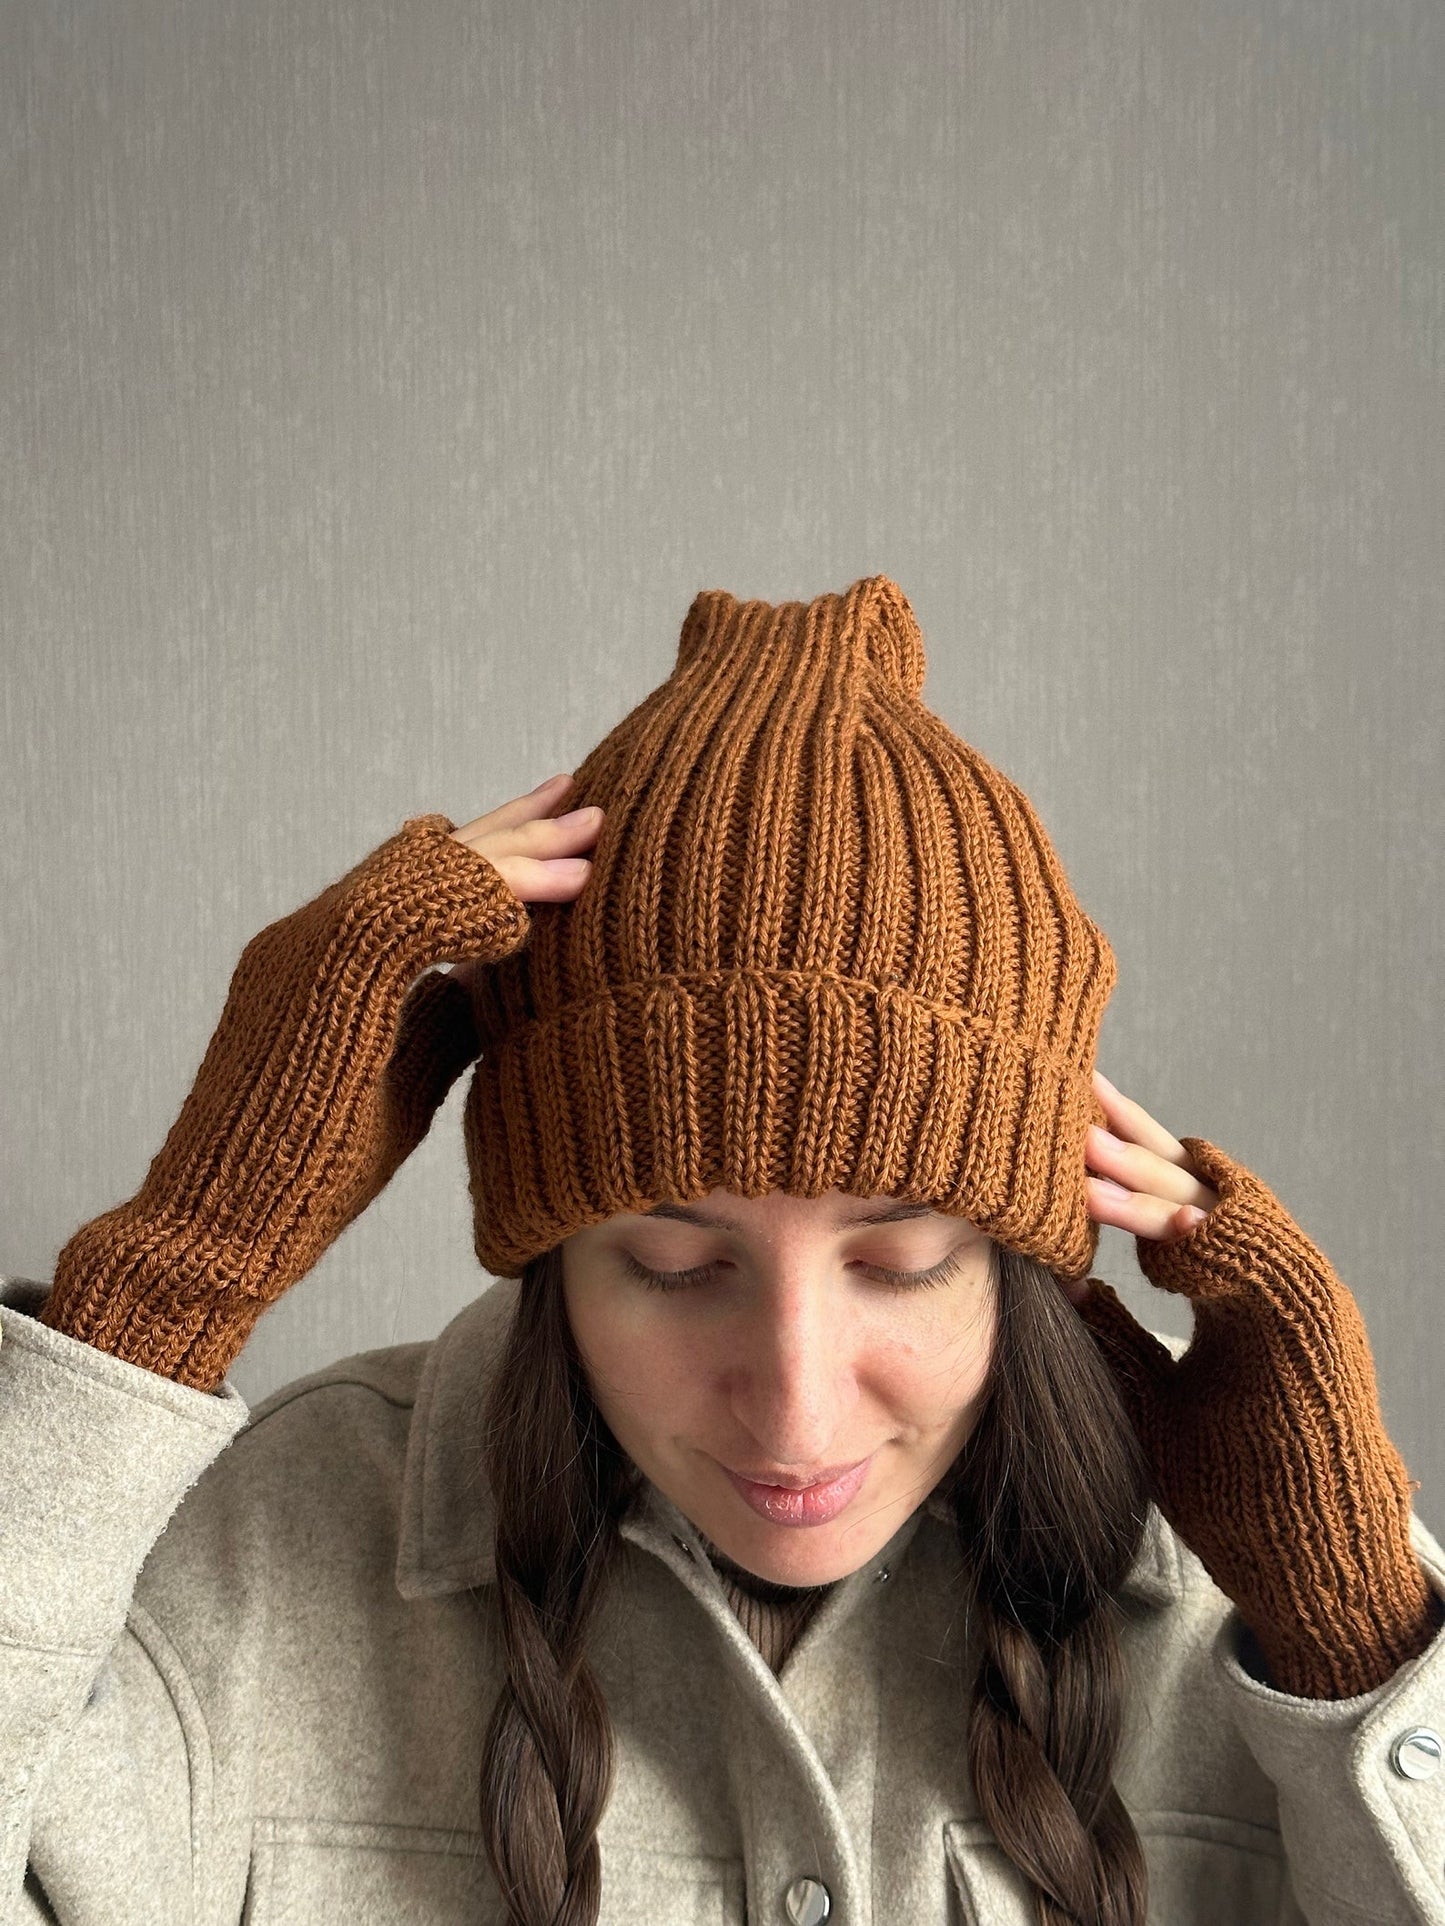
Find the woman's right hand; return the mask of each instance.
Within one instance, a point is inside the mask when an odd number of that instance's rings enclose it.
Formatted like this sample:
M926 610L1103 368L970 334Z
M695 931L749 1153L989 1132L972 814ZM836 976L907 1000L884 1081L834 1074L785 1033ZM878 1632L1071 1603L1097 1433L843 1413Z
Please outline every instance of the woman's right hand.
M561 902L577 896L592 865L579 855L595 841L601 814L550 819L573 779L557 778L460 828L442 813L417 816L309 902L258 931L241 952L220 1019L182 1110L134 1197L81 1227L60 1252L41 1322L195 1388L216 1389L262 1311L302 1276L377 1194L425 1135L437 1107L479 1048L469 977L523 948L531 931L528 902Z

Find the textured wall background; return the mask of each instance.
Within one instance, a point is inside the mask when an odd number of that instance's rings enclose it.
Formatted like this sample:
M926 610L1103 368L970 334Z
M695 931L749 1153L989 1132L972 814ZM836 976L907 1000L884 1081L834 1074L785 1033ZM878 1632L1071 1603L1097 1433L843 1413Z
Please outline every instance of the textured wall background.
M1269 1181L1356 1290L1374 1341L1387 1415L1437 1532L1445 1523L1445 1446L1436 1422L1445 1352L1434 1207L1442 1177L1442 470L1445 466L1445 13L1431 0L1235 3L687 0L323 3L123 0L0 11L3 624L4 1270L43 1278L73 1228L134 1190L189 1088L244 941L427 808L465 820L575 763L671 667L680 618L698 587L800 599L883 570L910 593L930 649L926 700L1028 791L1121 963L1099 1062L1176 1133L1212 1137ZM394 1185L258 1328L234 1378L248 1399L348 1351L429 1336L477 1290L459 1126L463 1083ZM1131 1239L1106 1228L1098 1266L1159 1329L1188 1328L1136 1270Z

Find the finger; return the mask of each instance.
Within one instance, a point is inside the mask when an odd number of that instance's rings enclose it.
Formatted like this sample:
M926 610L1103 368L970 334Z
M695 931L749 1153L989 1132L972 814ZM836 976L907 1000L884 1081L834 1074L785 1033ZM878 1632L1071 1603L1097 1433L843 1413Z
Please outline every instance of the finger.
M515 855L494 857L495 865L515 895L524 903L568 902L576 897L592 872L591 860L578 856L561 856L548 860Z
M555 817L547 816L534 819L489 838L486 846L489 852L494 844L505 853L544 858L559 854L574 854L596 842L604 820L603 811L597 805L590 805Z
M1196 1204L1209 1209L1217 1200L1217 1194L1199 1179L1186 1159L1185 1168L1143 1147L1125 1142L1095 1124L1086 1131L1085 1152L1086 1170L1115 1181L1129 1191L1146 1193L1179 1204Z
M453 834L457 839L466 841L474 847L477 835L515 828L534 819L552 815L575 786L575 778L569 773L562 773L549 778L527 794L513 799L459 827Z
M1198 1221L1180 1217L1192 1205L1148 1193L1133 1192L1091 1176L1086 1178L1087 1203L1090 1214L1099 1223L1113 1226L1133 1235L1168 1242L1188 1233ZM1208 1211L1208 1202L1193 1207Z
M1139 1144L1175 1164L1187 1163L1187 1155L1181 1143L1137 1102L1121 1093L1096 1067L1093 1073L1094 1088L1105 1110L1109 1128L1117 1137Z
M455 838L500 867L506 858L516 856L542 860L579 853L593 846L597 840L604 820L603 811L595 804L556 817L544 816L503 828L492 825L478 830L471 827L454 833Z

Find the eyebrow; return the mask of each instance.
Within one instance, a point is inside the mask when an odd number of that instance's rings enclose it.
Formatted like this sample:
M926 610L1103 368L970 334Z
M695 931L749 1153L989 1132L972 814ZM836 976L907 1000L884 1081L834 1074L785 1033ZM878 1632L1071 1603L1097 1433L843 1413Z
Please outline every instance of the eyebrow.
M905 1220L934 1214L930 1206L914 1203L896 1203L860 1216L851 1216L835 1219L833 1229L841 1231L852 1230L882 1223ZM641 1215L646 1218L672 1219L705 1228L742 1233L745 1227L729 1219L708 1217L688 1205L660 1204Z

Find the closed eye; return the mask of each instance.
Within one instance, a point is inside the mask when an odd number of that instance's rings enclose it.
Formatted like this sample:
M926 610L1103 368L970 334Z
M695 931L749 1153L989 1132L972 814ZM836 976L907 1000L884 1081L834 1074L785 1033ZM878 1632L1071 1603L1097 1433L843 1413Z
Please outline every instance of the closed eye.
M915 1272L891 1270L876 1266L863 1265L859 1266L894 1290L911 1290L937 1287L955 1278L963 1269L955 1252L928 1270ZM711 1263L679 1271L655 1271L643 1266L629 1252L621 1252L622 1260L627 1271L651 1288L662 1291L674 1291L699 1285L707 1281L717 1267Z

